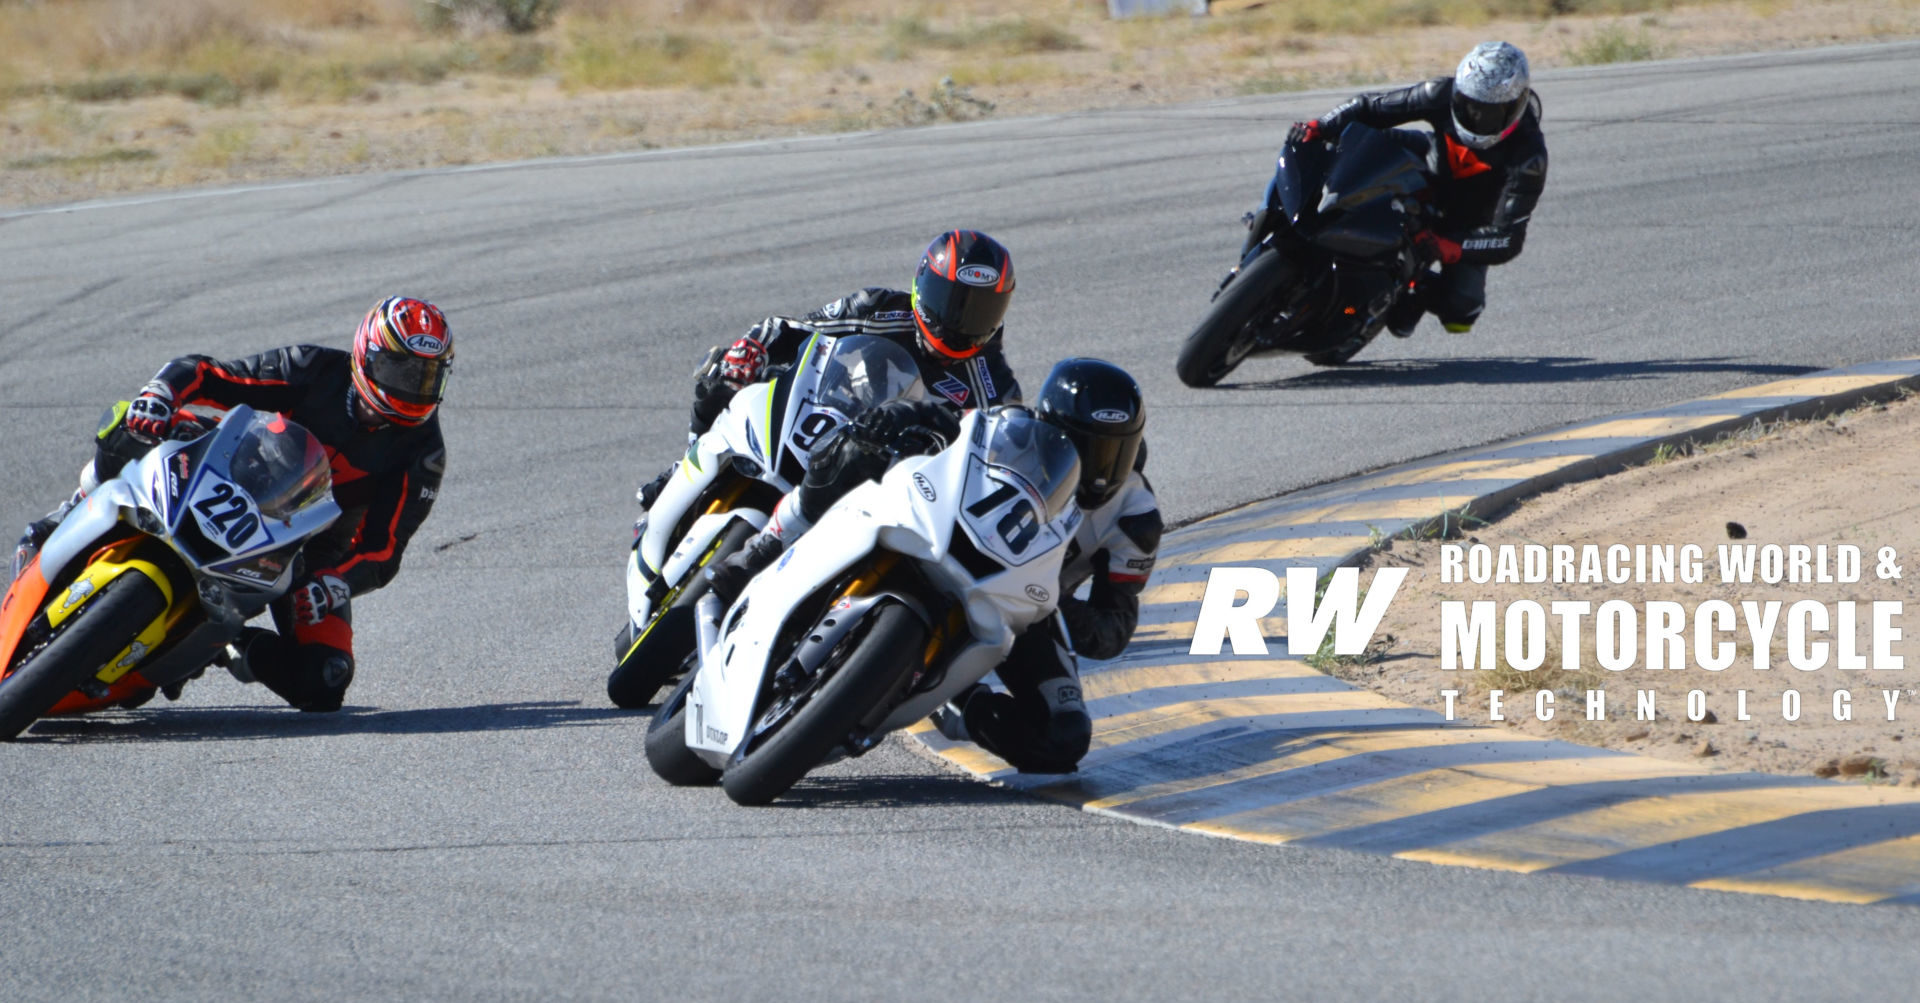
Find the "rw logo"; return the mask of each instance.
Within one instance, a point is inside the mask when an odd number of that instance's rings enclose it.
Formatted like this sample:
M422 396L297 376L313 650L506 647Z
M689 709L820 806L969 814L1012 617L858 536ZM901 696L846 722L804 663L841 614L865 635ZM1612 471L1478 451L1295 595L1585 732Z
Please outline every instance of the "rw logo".
M1359 569L1341 567L1330 574L1325 591L1316 598L1317 576L1313 568L1291 568L1287 570L1288 624L1286 636L1288 655L1301 656L1316 653L1330 628L1334 633L1334 653L1344 655L1362 654L1409 571L1404 568L1383 568L1375 573L1373 584L1362 603L1359 596ZM1280 599L1280 580L1271 572L1259 568L1215 567L1210 572L1189 654L1219 655L1223 641L1229 641L1235 655L1264 655L1269 652L1258 621L1272 611Z

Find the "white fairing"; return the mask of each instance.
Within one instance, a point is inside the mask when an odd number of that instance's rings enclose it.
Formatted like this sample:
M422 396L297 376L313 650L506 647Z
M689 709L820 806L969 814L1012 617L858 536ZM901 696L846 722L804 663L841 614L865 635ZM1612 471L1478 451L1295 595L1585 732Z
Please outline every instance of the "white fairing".
M772 658L787 656L772 649L796 606L878 550L889 550L919 563L928 582L965 606L970 640L948 640L949 654L961 646L937 687L909 698L890 715L877 734L915 722L992 670L1007 656L1018 633L1055 612L1062 559L1082 513L1069 499L1049 521L1047 499L1015 471L988 463L989 425L1006 417L975 411L964 417L957 442L936 456L903 459L878 482L864 484L841 499L768 570L756 576L722 622L718 643L702 653L701 667L689 694L686 721L688 746L709 763L722 768L748 736ZM979 578L954 554L956 526L964 526L969 549L993 558L998 569ZM850 630L852 622L842 622L833 629Z
M757 529L763 527L772 513L742 508L725 515L700 517L686 534L675 534L688 509L701 501L720 474L738 461L756 478L784 493L795 488L814 444L851 419L855 403L875 403L896 396L919 396L917 385L910 393L895 387L858 387L851 393L841 383L845 378L843 346L858 344L866 351L896 349L907 367L913 362L903 349L868 338L827 339L817 335L809 341L792 369L774 381L750 384L738 391L711 428L692 443L655 500L626 568L630 619L636 628L644 628L655 612L647 591L657 577L678 584L734 518L744 518Z

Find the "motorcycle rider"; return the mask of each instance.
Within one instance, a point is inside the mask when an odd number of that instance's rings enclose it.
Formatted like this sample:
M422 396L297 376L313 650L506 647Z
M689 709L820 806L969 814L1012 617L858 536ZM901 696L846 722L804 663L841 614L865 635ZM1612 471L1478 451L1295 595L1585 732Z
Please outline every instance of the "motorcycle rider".
M859 334L882 337L905 346L920 363L924 384L954 410L1020 402L1022 393L1002 351L1003 320L1016 283L1009 252L993 238L972 230L950 230L936 237L924 251L910 290L870 287L836 300L800 318L769 317L752 327L697 377L689 434L696 437L708 430L741 387L776 376L779 368L793 364L809 338L816 334L831 337ZM642 507L648 510L672 471L671 467L639 491Z
M424 300L392 296L373 307L360 324L350 351L299 344L227 362L192 354L167 363L133 400L110 409L96 437L96 458L82 474L81 492L46 517L29 525L15 552L15 578L84 494L168 435L193 403L224 409L239 405L280 413L311 431L327 450L332 469L332 492L343 516L304 547L303 567L290 590L270 607L277 632L249 627L237 643L236 675L251 676L301 711L338 711L354 673L350 598L384 587L394 578L408 542L433 508L445 468L445 450L436 412L455 353L443 312Z
M1293 124L1289 142L1335 141L1350 122L1383 129L1417 121L1428 123L1441 145L1431 150L1436 179L1436 206L1443 220L1438 230L1424 231L1415 238L1424 255L1442 266L1437 277L1423 267L1409 296L1402 297L1387 316L1387 328L1398 337L1409 337L1423 314L1431 311L1449 332L1466 333L1484 309L1487 268L1516 258L1523 248L1527 224L1544 187L1549 159L1541 128L1542 103L1531 88L1528 62L1520 49L1504 41L1488 41L1469 51L1452 77L1438 77L1400 89L1359 95L1317 119ZM1263 220L1255 219L1252 240L1264 236Z
M1120 367L1098 359L1074 358L1059 362L1048 375L1033 409L1038 417L1064 430L1081 457L1081 480L1075 496L1083 512L1061 572L1059 614L1021 635L997 673L1008 692L1000 694L982 683L959 696L937 719L950 738L969 738L1023 772L1072 773L1090 745L1091 723L1078 683L1077 654L1096 659L1116 658L1130 641L1138 620L1139 598L1154 564L1164 523L1145 473L1144 408L1137 382ZM958 434L958 423L945 408L930 402L895 401L862 415L816 446L803 484L781 501L767 527L732 556L707 569L714 593L729 606L755 574L767 567L835 501L863 481L882 475L895 457L939 452ZM1091 580L1086 600L1073 594Z

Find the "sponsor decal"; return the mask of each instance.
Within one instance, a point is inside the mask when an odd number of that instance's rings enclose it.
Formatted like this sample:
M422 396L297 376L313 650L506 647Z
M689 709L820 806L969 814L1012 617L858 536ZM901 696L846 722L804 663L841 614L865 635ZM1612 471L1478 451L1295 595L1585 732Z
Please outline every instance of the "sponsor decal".
M1131 419L1131 415L1125 411L1117 409L1103 409L1093 412L1092 416L1095 420L1108 423L1123 423Z
M874 321L899 321L911 319L912 315L910 311L902 310L876 312L870 319Z
M150 650L142 643L136 640L132 644L127 654L115 663L115 668L128 668L142 659Z
M1125 562L1126 567L1138 570L1147 570L1152 568L1155 563L1155 558L1136 558L1130 559Z
M232 569L235 574L257 581L269 581L266 575L250 567L241 566Z
M1000 272L992 266L980 264L961 266L956 273L958 280L968 285L985 287L994 285L999 282Z
M445 349L445 342L440 338L428 333L418 333L405 338L404 343L408 349L421 354L435 356L442 354Z
M420 493L421 500L433 500L437 498L437 492L434 488L423 486Z
M937 500L937 494L929 479L917 472L912 475L915 486L924 499L930 502Z
M95 588L92 582L88 580L82 580L74 583L69 589L66 597L62 605L62 609L69 609L93 593Z
M727 733L711 726L706 726L704 732L706 739L711 743L723 745L727 743L728 737Z
M1051 597L1049 591L1040 585L1034 584L1030 584L1025 588L1025 592L1029 598L1037 602L1045 602Z
M970 397L970 389L964 381L949 374L933 384L932 388L956 404L964 406Z
M844 299L838 299L824 306L823 312L826 317L833 319L837 319L841 317L845 310L845 303Z
M973 363L986 399L990 402L997 397L997 390L991 374L991 369L984 356L976 356Z

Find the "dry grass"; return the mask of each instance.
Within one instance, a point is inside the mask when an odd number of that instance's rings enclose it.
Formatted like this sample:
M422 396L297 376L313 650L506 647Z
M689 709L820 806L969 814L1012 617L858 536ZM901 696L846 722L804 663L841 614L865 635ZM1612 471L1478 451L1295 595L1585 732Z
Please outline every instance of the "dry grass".
M1230 15L1110 23L1097 0L156 0L0 0L0 204L20 204L215 180L423 166L811 131L889 127L935 120L1333 86L1361 87L1443 71L1473 40L1500 35L1526 46L1537 67L1920 33L1917 0L1755 0L1709 8L1683 0L1289 0ZM502 4L529 12L528 32L511 31Z

